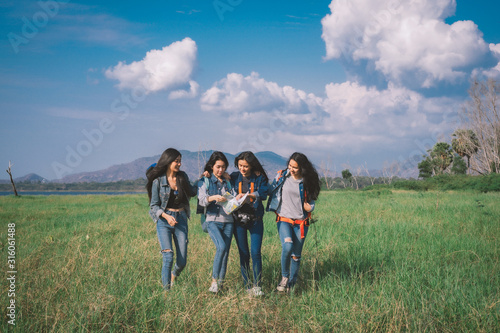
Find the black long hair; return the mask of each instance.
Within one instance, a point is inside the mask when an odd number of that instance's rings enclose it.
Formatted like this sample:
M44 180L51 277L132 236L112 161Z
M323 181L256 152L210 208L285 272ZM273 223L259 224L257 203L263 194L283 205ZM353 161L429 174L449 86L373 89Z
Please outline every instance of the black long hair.
M211 175L213 172L213 167L218 160L222 161L225 163L226 169L228 168L229 164L227 159L223 153L219 151L214 151L211 155L209 159L206 163L204 169L204 171L208 171Z
M251 171L251 172L255 173L256 171L260 173L264 178L267 183L268 179L267 174L259 161L255 155L250 151L245 151L243 152L242 152L235 158L234 163L235 166L238 170L238 163L240 160L244 160L250 165Z
M290 157L288 161L287 167L292 159L298 164L300 172L303 178L304 189L306 192L308 200L317 200L320 192L321 186L319 176L314 166L305 155L299 152L294 152Z
M149 197L149 201L151 201L152 191L152 184L155 179L161 176L165 175L172 162L176 160L180 156L182 156L180 152L173 148L168 148L163 152L155 166L147 169L146 174L148 181L146 187ZM189 198L195 195L192 192L190 185L186 176L184 172L180 171L176 173L177 181L177 186L179 194L179 198L187 197L186 198L189 202Z

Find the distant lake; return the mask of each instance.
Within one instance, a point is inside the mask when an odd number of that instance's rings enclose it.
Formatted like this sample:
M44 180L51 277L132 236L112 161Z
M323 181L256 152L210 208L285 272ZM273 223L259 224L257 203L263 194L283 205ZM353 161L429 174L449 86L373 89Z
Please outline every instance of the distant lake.
M138 192L116 191L18 191L19 196L36 195L116 195L137 194L147 194L147 192ZM0 191L0 196L14 195L14 192L10 191Z

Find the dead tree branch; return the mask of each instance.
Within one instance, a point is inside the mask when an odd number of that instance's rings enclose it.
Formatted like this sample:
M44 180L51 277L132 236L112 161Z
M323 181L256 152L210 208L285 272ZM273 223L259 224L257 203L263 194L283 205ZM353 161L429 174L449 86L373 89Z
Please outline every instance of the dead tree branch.
M5 171L9 174L11 183L13 187L13 189L15 196L19 196L18 195L15 185L12 175L11 168L14 165L10 162L12 161L9 161L9 166L7 170Z

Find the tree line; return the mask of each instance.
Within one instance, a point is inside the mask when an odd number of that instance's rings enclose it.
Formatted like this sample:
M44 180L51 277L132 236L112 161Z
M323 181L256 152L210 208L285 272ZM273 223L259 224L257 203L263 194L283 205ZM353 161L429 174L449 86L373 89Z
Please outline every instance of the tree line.
M460 126L452 135L451 145L446 142L439 142L423 156L423 160L418 165L419 177L424 179L443 174L460 174L483 175L500 173L500 118L499 101L500 85L493 78L486 81L474 80L469 91L470 100L466 102L459 112L461 122Z

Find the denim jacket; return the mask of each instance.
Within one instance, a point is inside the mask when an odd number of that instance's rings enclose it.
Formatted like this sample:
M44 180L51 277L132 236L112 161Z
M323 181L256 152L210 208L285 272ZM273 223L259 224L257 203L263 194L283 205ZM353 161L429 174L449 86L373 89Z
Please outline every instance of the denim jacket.
M218 191L220 186L223 190L234 194L233 190L228 187L226 181L223 181L221 185L220 181L212 173L209 179L209 186L207 190L203 176L198 182L198 193L199 205L203 207L207 207L206 213L208 221L209 216L219 216L220 212L223 210L222 206L216 204L215 201L209 202L208 199L209 196L218 195L222 195L223 191Z
M157 178L153 181L152 188L152 192L150 205L150 209L149 213L154 222L157 222L160 217L165 211L169 198L171 189L167 179L166 174ZM189 219L190 216L189 196L188 199L188 204L184 205L184 209ZM183 173L186 179L189 184L189 179L187 175L182 171L178 171ZM191 186L192 193L196 193L196 187Z
M262 202L267 199L268 187L268 183L265 179L263 175L256 176L253 172L248 179L251 183L254 183L254 190L253 194L257 197L252 204L255 210L257 218L262 218L264 214L264 208ZM238 171L231 173L231 183L236 194L238 193L239 184L242 182L243 178L242 174Z
M280 170L270 186L269 191L269 199L267 203L266 211L272 211L276 212L281 203L282 197L282 188L285 181L290 177L290 173L288 169L285 169L281 171ZM305 201L305 197L303 185L303 181L299 185L300 195L302 203L302 208L303 210L303 205ZM311 205L311 212L315 209L315 202L316 201L312 200L307 202ZM303 218L306 218L308 214L305 210Z

